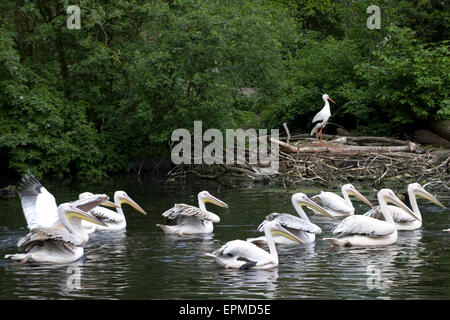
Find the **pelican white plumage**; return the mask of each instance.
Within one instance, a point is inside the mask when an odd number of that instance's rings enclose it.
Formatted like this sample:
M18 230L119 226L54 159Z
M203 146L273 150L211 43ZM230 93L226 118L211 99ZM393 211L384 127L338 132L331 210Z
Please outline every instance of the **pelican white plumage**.
M239 269L266 269L278 266L279 261L275 243L273 239L273 234L277 234L282 235L302 245L303 241L287 230L277 221L270 221L264 224L265 237L269 248L269 252L266 251L254 244L243 240L233 240L228 242L211 254L207 253L206 255L214 258L218 264L226 268Z
M206 210L205 202L209 202L221 207L228 208L227 204L213 196L207 191L203 191L198 194L198 202L199 206L198 208L187 204L176 204L170 209L164 212L162 216L168 219L177 219L177 225L165 225L157 224L165 233L182 235L185 234L213 233L213 223L217 223L220 222L220 218L215 214Z
M18 242L18 247L25 250L26 254L20 254L6 255L5 258L10 258L14 260L18 260L22 263L29 261L59 263L66 263L74 261L80 258L84 252L83 246L87 243L89 237L85 231L81 228L81 220L85 220L102 225L103 223L83 210L87 211L108 199L107 195L100 195L72 203L64 203L57 207L55 199L52 194L47 191L33 175L27 175L22 180L22 184L19 189L19 195L21 199L22 207L30 233L28 234Z
M394 205L387 205L390 211L396 226L397 230L401 231L404 230L415 230L421 228L422 224L422 218L421 213L418 206L416 196L426 199L443 208L446 208L438 199L427 191L418 183L410 183L407 188L409 201L412 209L415 214L420 220L417 220L410 216L406 211L399 207ZM376 206L363 215L383 220L385 218L380 211L380 206Z
M101 205L105 205L116 208L116 211L112 210L99 206L96 207L91 210L90 209L90 213L101 221L105 223L105 226L101 226L97 224L92 224L88 222L83 221L83 229L84 227L89 234L97 230L108 231L113 231L122 230L126 228L126 219L122 208L122 204L127 204L129 205L142 214L146 215L146 212L132 199L128 195L125 191L116 191L114 194L114 203L104 204ZM89 192L85 192L79 195L80 200L88 198L93 196L93 194Z
M59 218L63 227L48 228L44 227L35 227L24 237L18 241L17 246L27 253L10 254L4 256L21 263L30 262L43 262L59 264L69 263L77 260L85 254L83 246L87 243L86 238L80 227L80 221L83 220L93 223L102 224L96 218L81 210L74 205L69 203L64 203L58 206L57 210Z
M332 244L338 246L365 246L388 245L396 243L398 235L395 223L386 202L388 201L404 209L405 211L416 219L420 220L390 189L382 189L376 194L380 205L380 209L386 221L383 221L362 215L353 215L346 218L339 223L332 231L338 238L323 238Z
M321 206L329 213L335 217L341 217L345 216L354 215L355 209L350 199L350 195L356 197L371 207L373 206L368 199L364 196L351 184L346 184L341 187L342 197L332 192L327 192L321 191L321 193L312 197L311 198L315 201L320 201Z
M336 103L330 98L329 98L328 94L324 94L323 93L322 98L325 103L324 107L316 114L312 121L313 127L312 132L311 130L310 136L314 135L315 132L316 136L316 143L314 144L318 145L318 142L319 132L321 137L323 128L326 126L328 120L331 115L330 106L328 100L334 103ZM319 144L323 144L322 142Z
M306 244L313 243L315 240L315 235L322 232L321 228L315 224L311 222L302 207L304 206L308 207L325 216L336 219L323 208L308 198L306 194L302 193L296 193L291 197L291 201L299 217L284 213L272 213L268 215L262 223L258 226L257 230L263 233L265 224L271 221L277 221L285 228ZM275 234L272 238L276 244L294 244L297 242L285 237ZM253 243L266 243L267 241L266 236L255 238L250 238L246 241Z

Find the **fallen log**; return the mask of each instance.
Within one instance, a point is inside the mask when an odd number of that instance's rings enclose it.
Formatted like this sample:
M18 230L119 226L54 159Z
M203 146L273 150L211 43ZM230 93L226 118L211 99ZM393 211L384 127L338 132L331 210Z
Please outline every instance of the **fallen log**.
M318 146L308 147L296 147L271 137L270 136L270 141L291 152L298 153L321 153L325 152L334 153L348 153L371 152L378 153L401 152L415 152L417 148L417 145L407 140L407 145L397 146L349 146L340 144L338 145Z
M338 139L341 141L356 142L360 143L364 142L371 143L385 143L395 145L408 145L409 141L407 140L401 140L392 138L372 136L351 136L335 135L323 134L323 138L328 139L333 139L337 140ZM310 140L314 142L315 138L310 138L309 134L298 134L291 136L291 140ZM335 140L329 140L329 142L333 142Z
M357 137L350 136L346 137L348 141L361 142L379 142L392 144L397 145L409 145L410 141L407 141L396 139L384 137L379 137L367 136Z
M288 143L283 142L274 138L270 137L269 140L273 143L274 143L291 152L295 152L294 153L298 152L298 148Z

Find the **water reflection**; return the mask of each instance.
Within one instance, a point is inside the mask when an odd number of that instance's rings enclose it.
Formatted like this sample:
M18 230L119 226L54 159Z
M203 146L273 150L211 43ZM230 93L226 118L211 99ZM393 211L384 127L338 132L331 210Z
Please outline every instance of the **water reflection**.
M267 270L259 270L255 269L251 270L241 270L217 268L215 269L216 275L213 285L222 288L220 292L225 298L236 299L244 297L248 299L261 299L265 298L272 299L276 299L278 294L278 286L277 282L279 269L275 268Z

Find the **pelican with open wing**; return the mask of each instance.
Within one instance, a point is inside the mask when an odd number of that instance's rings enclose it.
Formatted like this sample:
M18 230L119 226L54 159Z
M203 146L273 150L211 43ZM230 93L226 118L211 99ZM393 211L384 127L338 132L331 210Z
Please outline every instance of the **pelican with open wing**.
M36 178L31 174L24 177L18 191L21 199L22 207L27 224L30 231L26 236L19 240L18 247L26 252L25 253L5 255L5 258L10 258L23 263L28 261L56 263L68 263L78 260L84 253L83 246L87 243L89 236L81 226L81 220L85 220L97 224L102 225L103 223L91 215L85 212L108 200L108 196L104 195L95 195L84 200L71 203L63 203L57 207L54 196L44 188Z

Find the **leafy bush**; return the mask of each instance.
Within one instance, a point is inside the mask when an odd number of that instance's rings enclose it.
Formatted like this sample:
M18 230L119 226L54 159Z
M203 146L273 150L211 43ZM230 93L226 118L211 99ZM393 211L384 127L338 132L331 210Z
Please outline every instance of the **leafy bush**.
M1 161L7 161L10 168L20 173L31 170L37 174L66 175L99 178L105 174L127 171L132 159L169 156L171 132L178 128L192 129L194 120L203 120L203 128L278 127L287 121L292 132L309 132L312 116L322 108L321 95L326 92L338 103L332 107L331 123L362 133L388 135L416 126L422 121L450 118L449 87L449 56L445 25L449 11L444 3L424 0L412 5L410 1L378 1L382 11L382 30L369 30L366 26L368 0L358 1L277 1L263 0L237 1L198 0L154 1L81 1L81 30L66 29L66 0L50 1L0 2L0 139ZM242 94L242 88L251 88L257 93L249 96Z

